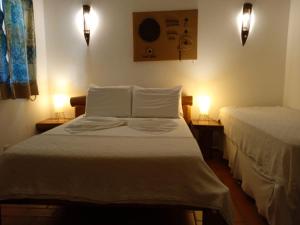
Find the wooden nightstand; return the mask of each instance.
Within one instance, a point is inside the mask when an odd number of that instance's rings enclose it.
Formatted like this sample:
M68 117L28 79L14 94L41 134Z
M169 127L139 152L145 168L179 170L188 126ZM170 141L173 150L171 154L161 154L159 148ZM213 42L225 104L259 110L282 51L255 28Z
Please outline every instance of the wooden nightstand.
M63 124L73 119L74 118L59 118L61 119L53 118L48 118L48 119L41 121L37 123L36 124L36 129L38 133L41 133L49 130L53 128Z
M198 143L204 157L205 158L212 158L214 145L213 140L214 140L214 136L218 134L223 134L224 126L217 121L211 120L206 121L200 120L192 120L190 125L192 132Z

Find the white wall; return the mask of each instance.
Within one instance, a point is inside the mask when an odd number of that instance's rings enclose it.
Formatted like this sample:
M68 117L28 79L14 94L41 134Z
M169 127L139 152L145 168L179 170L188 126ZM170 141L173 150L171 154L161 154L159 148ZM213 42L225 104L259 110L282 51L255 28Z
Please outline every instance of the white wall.
M212 116L216 117L219 107L226 105L282 105L283 89L289 4L289 0L273 0L255 1L254 10L256 17L255 26L245 46L241 47L239 32L237 28L236 17L241 8L244 1L240 0L150 0L112 0L90 1L92 6L99 16L100 22L97 30L92 34L90 46L86 46L83 36L78 30L75 21L76 15L81 8L82 0L45 0L45 15L47 46L48 72L51 93L57 92L57 82L64 80L68 85L68 91L70 95L84 94L90 82L101 85L136 84L148 87L171 87L180 84L184 86L184 92L190 95L207 94L212 97ZM132 12L139 11L191 9L199 8L198 59L194 61L133 62Z
M293 108L300 109L300 43L299 45L300 37L300 13L299 15L300 7L300 0L291 0L290 15L289 25L288 38L287 54L286 61L286 73L285 84L284 101L284 105Z
M36 29L37 60L37 75L40 94L34 102L27 100L20 99L16 100L0 100L0 148L6 145L14 144L22 140L27 138L35 133L35 123L40 120L47 118L49 115L48 92L48 88L46 62L45 30L44 29L44 14L43 1L39 0L34 0L35 23Z

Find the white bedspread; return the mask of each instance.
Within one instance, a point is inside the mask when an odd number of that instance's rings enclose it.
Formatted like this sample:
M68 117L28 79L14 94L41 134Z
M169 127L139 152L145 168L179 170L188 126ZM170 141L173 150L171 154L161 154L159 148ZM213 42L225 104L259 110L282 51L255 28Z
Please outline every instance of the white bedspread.
M49 199L59 199L75 201L83 201L104 204L115 204L119 203L177 205L218 209L224 217L228 224L232 224L231 200L228 188L220 182L204 161L196 142L183 119L174 119L172 123L177 123L176 128L168 132L142 132L127 126L122 126L108 129L80 132L70 135L65 129L70 123L29 139L6 150L0 155L0 199L26 198Z
M300 178L299 174L300 170L300 111L282 107L226 107L221 110L220 118L224 126L224 131L227 137L237 145L238 149L255 162L255 170L262 176L271 181L276 185L270 201L269 205L283 197L287 200L287 206L290 210L292 216L300 218ZM272 217L280 216L280 210L274 208ZM266 211L271 210L266 208ZM280 205L275 207L281 207Z

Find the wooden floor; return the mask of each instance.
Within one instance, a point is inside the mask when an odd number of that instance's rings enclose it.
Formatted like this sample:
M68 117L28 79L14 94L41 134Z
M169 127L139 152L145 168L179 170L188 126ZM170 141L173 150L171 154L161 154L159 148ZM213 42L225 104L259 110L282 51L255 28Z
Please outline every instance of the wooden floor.
M233 179L229 169L226 161L219 158L214 157L214 159L210 160L205 160L208 164L213 170L219 178L230 190L232 199L234 206L234 215L235 213L234 221L234 225L268 225L266 219L258 214L255 204L254 200L247 196L242 190L240 185L237 181Z
M2 210L2 225L202 225L202 212L198 211L163 209L117 208L111 208L107 209L91 207L65 207L45 205L29 205L25 206L19 205L3 205ZM259 216L255 207L254 201L245 195L242 191L238 182L232 179L230 172L225 162L221 160L214 159L207 161L210 166L221 180L229 187L235 208L235 212L234 225L267 225L265 219Z

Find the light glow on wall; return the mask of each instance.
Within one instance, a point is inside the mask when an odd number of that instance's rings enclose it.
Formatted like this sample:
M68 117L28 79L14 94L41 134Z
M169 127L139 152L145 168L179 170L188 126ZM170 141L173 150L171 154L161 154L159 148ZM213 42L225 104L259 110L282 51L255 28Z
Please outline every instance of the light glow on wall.
M69 91L69 81L68 83L67 79L61 78L59 77L64 77L66 76L59 75L58 77L57 75L53 88L54 86L53 92L56 93L60 93L67 94Z
M91 6L90 11L88 18L86 16L86 20L90 29L90 33L91 39L92 39L96 32L99 26L99 17L96 11ZM76 26L78 31L81 36L82 37L83 37L84 33L84 16L82 6L78 11L75 17L75 26ZM83 39L84 42L84 38L81 39Z

